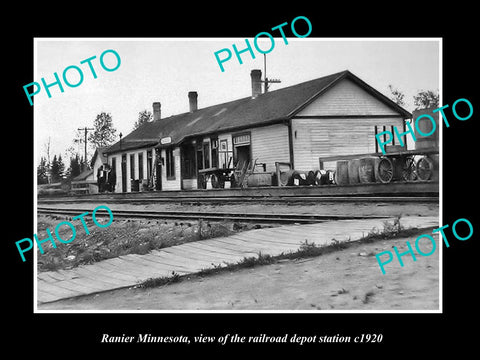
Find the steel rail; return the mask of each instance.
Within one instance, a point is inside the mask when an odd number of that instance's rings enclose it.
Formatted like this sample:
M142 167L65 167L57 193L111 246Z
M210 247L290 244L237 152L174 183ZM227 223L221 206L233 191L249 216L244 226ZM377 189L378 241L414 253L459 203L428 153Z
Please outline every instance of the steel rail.
M89 203L93 202L112 203L199 203L203 202L208 203L238 203L255 201L265 203L306 203L329 202L386 202L390 203L407 202L425 202L439 202L439 196L425 196L421 195L411 196L287 196L283 195L281 196L273 196L269 197L263 196L237 196L233 197L215 196L188 196L160 197L140 197L136 198L130 197L72 197L50 198L38 198L38 204L71 203Z
M274 223L311 223L324 221L354 219L385 219L389 216L363 216L331 215L309 214L294 214L290 213L286 214L278 213L212 213L193 211L173 211L129 210L112 210L114 217L121 218L149 219L164 220L197 220L222 221L227 220L245 222ZM37 214L60 215L72 215L76 216L92 209L66 208L53 208L37 207ZM108 215L97 211L96 216L103 216Z

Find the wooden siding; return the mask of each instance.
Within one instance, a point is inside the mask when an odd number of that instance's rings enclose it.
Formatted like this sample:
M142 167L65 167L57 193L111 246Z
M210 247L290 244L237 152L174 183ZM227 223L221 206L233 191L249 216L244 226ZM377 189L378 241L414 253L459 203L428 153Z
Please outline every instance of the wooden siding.
M255 128L251 129L252 160L257 159L257 163L267 163L266 172L275 172L275 162L290 162L288 132L288 127L283 124L277 124L277 125Z
M400 115L396 111L385 104L373 96L350 80L344 79L320 96L305 108L295 115L298 116L335 116L356 115L360 114L365 115Z
M396 118L391 117L383 118L365 118L349 118L293 119L292 122L292 133L294 153L294 159L295 169L302 170L308 170L319 169L319 157L375 152L375 139L374 126L377 125L380 131L385 124L389 129L390 125L395 125L398 129L402 129L404 120L400 117Z
M180 161L180 148L176 147L173 151L175 171L175 179L167 180L166 173L166 161L164 166L162 166L162 190L166 191L179 190L181 189L181 185L180 180L181 182ZM166 159L166 153L165 149L161 149L161 154L162 158Z

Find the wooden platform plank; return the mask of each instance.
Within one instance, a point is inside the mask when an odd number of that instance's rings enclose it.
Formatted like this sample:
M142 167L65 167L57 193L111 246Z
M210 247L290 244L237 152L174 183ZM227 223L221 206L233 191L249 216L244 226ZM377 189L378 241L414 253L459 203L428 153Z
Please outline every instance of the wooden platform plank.
M123 267L117 263L116 264L112 264L112 263L106 260L95 264L99 268L103 269L102 268L108 271L111 271L111 274L118 274L117 276L120 278L129 278L133 280L140 278L138 277L143 275L143 271L134 269L131 269L124 266Z
M226 256L217 254L210 252L201 252L197 250L190 248L182 247L182 249L178 249L179 251L181 250L181 255L188 259L194 260L204 261L208 261L221 262L226 258L224 257Z
M38 291L37 294L37 301L42 303L45 302L49 302L54 301L58 299L58 294L56 295L41 291Z
M74 296L82 295L89 292L93 292L91 288L86 286L77 284L71 280L66 280L62 281L57 282L59 283L49 285L52 289L59 288L59 291L66 290L68 290L77 294L77 295Z
M272 232L270 233L260 234L256 234L251 236L251 238L249 234L249 238L253 239L255 242L262 241L260 242L270 243L274 243L290 245L298 243L298 239L294 236L288 236L284 233L276 233ZM295 233L291 233L289 234L293 234Z
M213 259L204 259L206 260L194 259L186 258L184 253L181 249L177 249L173 247L172 248L168 248L164 249L165 252L169 254L169 256L171 256L178 259L180 263L183 263L187 265L185 266L191 267L192 265L196 265L207 266L211 264L212 260Z
M120 280L135 280L137 277L128 272L128 268L127 270L123 269L123 271L119 271L118 266L114 266L110 264L107 264L103 262L100 262L94 265L96 266L94 267L95 271L99 271L106 272L112 277L116 278Z
M122 265L129 269L133 269L142 273L146 271L151 271L153 265L150 263L145 262L141 257L142 256L133 256L130 255L126 256L120 256L119 259L120 259L125 263Z
M221 254L225 254L229 256L236 256L244 254L246 252L239 252L238 250L234 249L230 249L222 247L219 247L211 243L195 242L191 242L193 243L188 243L192 246L204 248L210 251L215 252Z
M153 270L157 270L159 271L164 270L168 271L172 269L172 267L176 267L175 266L170 264L165 264L167 263L163 262L161 257L151 254L147 254L143 255L137 255L139 260L144 262L147 267Z
M273 249L283 249L287 251L290 250L299 248L301 244L300 243L294 244L296 243L289 243L269 242L257 241L256 240L255 245L257 248L261 248L266 250ZM249 245L252 241L248 238L237 237L237 239L245 242L245 246L249 246Z
M226 262L237 261L240 257L241 256L237 254L235 255L229 255L222 253L215 252L204 248L201 248L190 246L187 248L192 252L197 252L206 255L211 256L221 261L228 261Z
M37 302L55 301L51 299L54 297L57 299L75 297L83 294L81 292L65 289L55 285L49 285L38 289L37 294ZM44 298L48 297L48 301ZM47 296L44 294L49 294Z
M38 274L48 274L48 276L54 279L56 279L56 281L61 281L67 279L69 275L66 276L62 274L57 271L49 271L45 272L40 272L36 275L38 276Z
M110 265L113 271L117 271L121 273L128 274L136 277L141 276L143 275L144 271L143 267L139 268L135 266L131 266L131 263L119 258L111 258L113 259L104 260L103 265Z
M286 249L290 249L298 246L295 245L288 245L284 244L272 243L267 244L257 241L252 241L252 239L245 235L237 234L234 239L228 239L228 244L235 244L242 247L246 249L256 249L259 251L271 249L277 249L281 248ZM220 239L217 241L223 242L227 242L227 240Z
M189 273L190 271L189 269L182 265L178 264L178 261L175 260L168 257L163 256L165 255L145 254L147 255L143 255L150 261L153 262L157 262L160 266L160 268L164 267L166 269L171 272L172 271L174 271L178 273Z
M122 282L128 283L132 280L129 278L119 278L117 273L113 271L104 269L97 266L93 266L88 268L77 268L77 273L83 276L87 279L108 284L118 284Z
M53 272L50 271L46 272L40 272L37 274L37 278L42 280L48 283L54 283L60 280L64 280L65 278L65 276L55 276L57 277L51 276L55 273Z
M221 239L212 241L212 245L213 244L220 247L231 249L239 251L241 253L252 253L252 252L256 253L264 247L258 246L257 245L253 243L249 246L246 246L245 243L237 239L229 239L229 241L223 241Z

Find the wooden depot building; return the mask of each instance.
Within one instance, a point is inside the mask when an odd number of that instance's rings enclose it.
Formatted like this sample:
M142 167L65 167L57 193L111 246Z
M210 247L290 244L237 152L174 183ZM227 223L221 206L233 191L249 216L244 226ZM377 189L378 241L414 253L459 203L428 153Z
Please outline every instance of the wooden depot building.
M276 163L289 163L292 169L308 171L319 169L319 158L333 156L376 152L375 132L393 126L405 130L405 119L411 119L411 114L349 71L344 71L276 90L262 93L261 70L251 70L252 96L200 109L197 104L197 92L188 92L190 111L165 118L161 117L160 102L153 103L153 121L144 124L104 151L109 163L116 174L115 192L124 192L149 190L184 190L205 188L204 175L217 169L240 168L245 164L256 162L255 172L274 173Z

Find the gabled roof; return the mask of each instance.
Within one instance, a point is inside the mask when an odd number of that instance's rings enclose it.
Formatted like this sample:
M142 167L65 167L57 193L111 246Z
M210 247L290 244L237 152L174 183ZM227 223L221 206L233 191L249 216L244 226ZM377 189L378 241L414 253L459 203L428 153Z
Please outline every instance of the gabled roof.
M82 172L78 175L72 179L72 182L78 181L82 181L89 177L89 176L93 174L93 170L91 169L90 169Z
M411 118L410 113L348 71L348 70L262 94L256 98L248 97L182 114L172 116L144 124L126 136L119 142L112 145L106 152L111 153L125 150L157 145L161 138L171 137L171 144L178 144L188 137L217 133L223 131L232 131L281 122L289 119L319 96L341 80L347 78L351 80L375 97L396 111L405 118Z
M100 156L102 163L106 163L107 162L107 158L104 154L108 148L108 146L104 146L106 147L99 147L95 149L95 152L92 158L91 163L92 167L95 162L97 157Z

